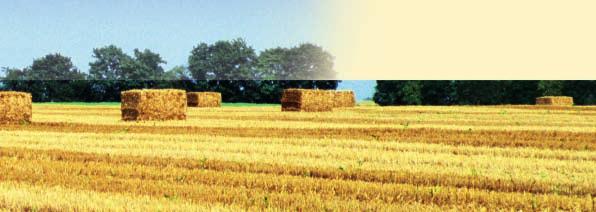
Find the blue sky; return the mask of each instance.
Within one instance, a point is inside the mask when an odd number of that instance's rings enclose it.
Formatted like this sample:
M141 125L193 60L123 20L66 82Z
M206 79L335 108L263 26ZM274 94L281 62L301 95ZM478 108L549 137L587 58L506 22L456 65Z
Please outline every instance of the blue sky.
M114 44L130 54L134 48L147 49L157 52L167 61L166 69L179 65L186 65L188 56L193 47L201 42L211 42L242 37L258 51L279 46L291 47L306 42L312 42L325 47L330 41L330 36L324 33L331 23L325 16L330 11L321 0L175 0L166 1L146 0L66 0L58 1L36 0L6 0L2 2L3 9L0 13L0 67L12 67L21 68L30 65L33 60L49 53L60 53L71 58L76 66L83 71L87 72L93 48ZM347 82L342 83L342 87L351 86L363 87L362 91L371 90L367 83L352 84Z
M324 24L323 9L318 0L186 0L157 1L151 0L90 0L86 1L74 0L51 1L43 0L7 0L2 2L3 8L0 17L0 66L21 67L29 65L33 59L49 53L58 52L70 57L80 69L86 71L91 60L92 49L111 44L115 44L130 53L135 48L147 48L160 53L167 62L166 68L186 64L190 50L200 42L211 42L224 39L244 38L257 50L280 46L294 46L304 42L312 42L324 46L325 42L321 30Z
M377 81L369 80L344 80L339 84L338 89L354 90L356 97L358 101L361 101L368 98L372 98L373 95L375 90L376 82Z

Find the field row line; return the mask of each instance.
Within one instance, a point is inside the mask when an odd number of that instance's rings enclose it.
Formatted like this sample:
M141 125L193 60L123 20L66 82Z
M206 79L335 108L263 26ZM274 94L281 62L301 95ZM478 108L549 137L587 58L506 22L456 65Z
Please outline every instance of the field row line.
M180 169L173 167L162 168L125 164L54 161L40 158L29 160L4 158L0 161L0 165L5 174L0 176L0 180L55 186L64 186L70 188L92 190L103 192L131 193L137 195L147 195L159 197L175 195L180 198L199 203L217 203L238 205L242 207L260 205L264 208L273 207L288 209L326 209L330 207L342 209L379 209L387 207L387 205L411 202L418 202L443 206L478 204L493 208L504 208L520 210L530 210L538 208L546 208L564 210L589 209L595 200L591 197L558 195L554 194L538 194L499 192L474 189L436 186L417 186L406 184L381 184L366 182L335 180L323 180L304 177L209 171ZM255 204L255 196L258 200L268 199L262 204Z
M282 138L342 139L396 142L421 143L455 145L495 147L529 147L545 149L590 150L596 150L596 133L592 132L531 131L508 131L486 130L456 130L425 128L410 128L406 129L384 128L301 129L257 127L222 127L172 126L100 125L73 123L45 122L36 122L25 125L1 125L3 131L55 132L72 133L90 133L105 134L118 133L174 135L180 134L213 136L222 135L233 137Z

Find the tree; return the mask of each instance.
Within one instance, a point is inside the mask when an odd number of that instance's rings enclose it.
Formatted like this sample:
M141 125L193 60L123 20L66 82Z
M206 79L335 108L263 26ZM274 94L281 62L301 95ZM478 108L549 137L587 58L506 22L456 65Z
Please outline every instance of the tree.
M169 80L173 81L180 80L192 80L192 77L190 73L186 67L182 66L176 66L169 70L164 73L162 79L165 80Z
M422 104L423 97L422 94L422 81L385 81L381 80L377 82L376 91L373 97L373 99L377 104L386 106L387 105L417 105Z
M127 63L124 63L123 70L123 74L122 79L131 80L142 80L146 81L159 80L161 79L164 72L162 65L168 63L162 59L160 55L151 51L147 49L141 51L135 48L134 53L134 61L127 61Z
M422 87L421 96L422 94L422 103L425 105L449 105L456 104L456 97L457 95L454 82L446 80L429 80L427 81L421 81Z
M188 60L189 66L188 68L194 79L201 80L238 80L247 79L256 80L260 76L256 73L255 64L257 57L253 48L247 45L247 44L243 39L239 38L231 41L218 41L214 44L201 43L192 50Z
M34 60L33 63L29 69L28 75L31 80L85 80L85 75L78 70L72 63L71 58L63 56L57 53L55 54L49 54L41 58Z
M161 86L169 87L163 83L158 81L163 80L164 71L162 64L166 63L159 54L146 49L142 51L134 49L134 58L126 54L119 48L113 45L94 49L93 52L94 61L90 63L90 77L93 81L91 83L91 89L93 92L93 98L102 101L120 101L120 91L125 90L139 88L155 88Z
M124 90L146 88L159 88L160 82L163 78L164 71L162 64L167 63L161 57L160 55L151 51L146 49L142 51L134 48L134 59L130 61L126 61L122 65L123 74L120 81L122 84L121 89Z
M95 58L94 62L89 63L90 68L89 72L91 79L98 80L121 80L124 76L122 67L124 63L128 63L133 60L130 56L126 55L121 49L113 45L108 46L94 49L93 52L93 58Z
M269 102L267 103L279 102L283 88L305 88L336 89L338 81L315 81L319 77L335 77L333 69L333 57L321 48L311 44L305 44L291 49L281 48L276 48L265 50L257 57L253 49L247 45L245 41L240 39L229 41L219 41L214 44L201 43L193 49L189 58L189 71L194 79L199 83L206 79L210 90L222 92L225 101ZM328 75L333 72L333 76Z
M406 81L401 89L398 93L402 98L402 103L408 105L418 105L422 104L422 83L419 81Z
M465 80L463 81L455 81L455 85L457 93L458 104L467 105L492 105L499 104L503 103L503 98L505 95L505 87L503 81L492 81L470 80Z
M191 91L208 91L208 84L204 81L194 81L190 73L186 67L182 66L176 66L171 69L165 72L164 73L161 80L158 83L157 87L162 88L173 88L186 90Z
M290 72L289 67L290 60L289 59L289 49L279 47L277 48L268 49L260 53L257 64L257 68L261 74L261 78L267 80L288 80L293 78Z
M596 105L596 81L582 80L577 80L575 81L564 81L563 94L568 96L572 96L574 99L574 103L578 105Z
M87 90L81 82L87 77L77 69L73 64L70 58L57 54L50 54L38 59L34 60L30 68L25 70L29 76L28 78L35 81L34 85L31 85L31 92L34 96L33 99L37 101L70 101L77 100L79 95L83 92ZM77 86L83 86L82 88Z
M535 100L538 95L538 81L532 80L526 80L522 81L502 81L504 88L504 92L503 99L502 103L509 104L534 104Z
M26 72L24 70L13 68L4 67L3 69L2 67L3 76L1 80L2 80L2 90L7 90L26 91L29 86L30 83L28 81L29 79Z
M259 85L260 95L256 97L260 101L271 103L278 103L284 89L291 88L320 89L336 89L338 85L339 81L335 80L319 80L322 79L331 79L335 78L335 72L333 69L333 57L321 48L312 44L304 44L290 49L279 47L265 50L259 56L257 64L258 72L262 78L267 80L261 80Z
M113 45L93 49L93 57L95 60L89 63L90 68L89 72L91 81L91 88L93 92L93 99L100 101L117 101L119 98L119 94L123 85L122 80L126 79L124 75L124 67L133 62L133 58L126 54L119 48Z
M290 49L282 48L278 48L268 49L264 51L259 55L258 68L264 77L265 79L288 80L330 80L336 78L336 73L333 69L334 64L334 60L333 56L322 48L313 44L307 43Z
M159 54L153 52L147 49L141 51L137 49L134 49L134 58L126 54L119 48L113 45L94 49L93 52L94 62L89 63L90 67L89 73L91 78L95 80L159 80L165 72L161 65L166 63Z
M70 58L57 54L49 54L41 58L35 59L30 67L22 69L5 69L6 74L5 79L5 83L6 89L29 92L31 93L34 101L69 101L80 100L79 96L87 94L88 90L86 84L83 80L86 78L86 75L80 72L73 64Z
M290 67L289 69L293 76L289 79L296 80L326 80L335 79L336 73L333 69L334 64L332 55L325 51L320 47L313 44L306 43L290 50Z
M564 82L562 81L540 81L538 84L538 94L542 96L559 96L563 94Z

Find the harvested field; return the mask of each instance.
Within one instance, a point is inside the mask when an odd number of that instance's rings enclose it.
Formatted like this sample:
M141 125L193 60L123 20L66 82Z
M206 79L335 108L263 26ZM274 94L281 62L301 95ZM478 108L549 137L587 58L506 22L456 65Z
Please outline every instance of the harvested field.
M0 209L27 210L62 210L227 211L249 210L254 211L360 211L364 210L381 211L510 210L534 211L538 210L595 211L596 189L596 107L555 108L540 106L374 107L337 108L327 113L282 113L279 106L251 107L188 108L186 120L131 122L122 122L119 106L34 105L32 124L0 125Z
M32 98L31 94L27 93L19 92L12 92L0 92L0 123L26 123L30 122L32 115Z
M221 93L213 92L188 92L187 95L188 106L191 107L221 107L222 99Z
M122 120L127 121L167 120L182 120L186 119L186 113L187 103L185 91L181 90L168 89L158 90L147 89L145 90L133 90L122 92L121 96L122 100L121 107Z

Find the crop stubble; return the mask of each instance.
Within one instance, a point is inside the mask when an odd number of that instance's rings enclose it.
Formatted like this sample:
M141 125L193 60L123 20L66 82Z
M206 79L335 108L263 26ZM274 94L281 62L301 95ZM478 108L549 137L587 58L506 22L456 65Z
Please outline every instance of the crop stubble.
M279 112L277 107L197 109L188 110L188 121L125 123L118 120L118 107L35 106L33 123L18 125L3 125L0 134L0 165L2 185L20 185L18 192L51 191L72 199L72 193L82 192L93 197L110 194L133 201L175 201L171 207L261 210L448 210L507 209L530 210L544 209L561 210L594 210L596 187L592 179L596 178L596 118L591 107L569 110L524 106L482 107L359 107L318 114L287 114ZM31 201L18 201L6 195L0 197L0 208L66 207L52 202L33 204L40 196L30 195ZM259 125L233 116L264 120ZM14 187L0 186L4 191L17 192ZM444 128L459 124L458 128ZM198 126L199 121L208 122Z

